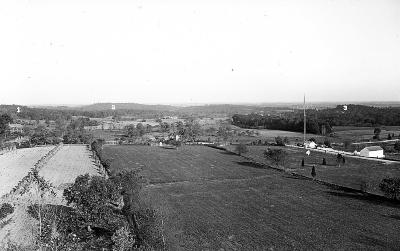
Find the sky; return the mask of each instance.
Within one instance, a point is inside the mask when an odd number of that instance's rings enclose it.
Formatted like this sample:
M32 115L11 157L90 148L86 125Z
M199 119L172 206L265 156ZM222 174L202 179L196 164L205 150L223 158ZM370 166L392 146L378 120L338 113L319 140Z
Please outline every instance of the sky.
M202 1L184 0L105 1L97 0L29 0L1 0L0 8L0 104L86 104L98 102L130 102L154 104L209 103L302 102L304 92L308 101L400 101L400 0L317 0L311 1L287 0L265 1L249 0L206 0Z

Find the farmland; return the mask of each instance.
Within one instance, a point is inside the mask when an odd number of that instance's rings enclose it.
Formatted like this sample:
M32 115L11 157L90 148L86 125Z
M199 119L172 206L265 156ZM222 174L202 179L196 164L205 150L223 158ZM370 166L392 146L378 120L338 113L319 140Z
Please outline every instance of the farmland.
M16 186L19 181L27 174L30 169L34 167L35 163L39 160L55 146L50 146L48 147L40 147L28 149L20 149L5 153L0 156L0 197L9 192L12 188Z
M205 249L214 250L223 249L235 250L332 249L354 249L358 250L395 249L400 245L398 238L400 227L398 223L400 208L393 204L371 200L359 194L346 192L330 188L312 181L299 178L271 169L264 169L253 165L243 158L220 150L197 146L188 146L172 150L148 146L106 146L104 150L106 157L112 159L111 170L115 172L135 168L142 168L142 174L149 182L143 192L149 203L155 206L164 219L164 232L169 250L196 250Z
M62 195L65 184L69 184L74 182L75 178L79 175L87 173L94 175L98 174L97 170L90 156L89 151L85 145L62 145L58 146L41 147L21 149L1 155L0 157L1 169L1 203L7 202L13 204L14 212L9 215L1 222L0 233L0 249L4 249L10 242L27 248L35 242L37 231L37 222L28 212L28 207L33 204L37 203L37 196L34 187L29 183L20 182L27 175L31 168L36 168L42 176L54 186L55 197L47 194L41 198L44 203L54 205L65 205ZM11 192L13 187L26 185L27 189L23 195L18 192Z
M274 147L282 149L289 153L286 162L285 167L293 172L311 177L311 168L313 164L316 168L317 178L328 182L353 188L358 189L365 184L367 184L367 191L377 194L382 194L379 188L379 184L382 179L386 177L396 177L400 176L400 163L396 163L388 164L380 161L355 158L346 155L346 163L340 167L337 166L336 155L332 154L312 151L309 156L305 155L304 149L285 147ZM245 154L247 156L259 162L265 163L271 165L275 165L264 158L262 153L268 148L265 146L249 146L249 152ZM305 166L301 167L301 161L304 156L305 160ZM322 165L322 158L326 159L327 165ZM230 150L234 150L234 147L230 147Z
M53 186L57 187L63 184L73 183L78 175L82 175L88 173L91 175L97 175L98 173L92 159L90 157L90 153L85 145L66 145L61 147L61 148L54 157L50 159L44 167L40 170L39 174L44 177L47 181L51 182Z
M374 131L375 127L360 127L340 126L336 126L332 128L335 132L335 135L339 138L345 140L349 140L352 142L360 142L372 140L372 139L374 135ZM390 133L390 134L394 133L396 137L399 136L400 131L400 127L396 126L384 126L380 128L382 129L380 134L382 139L386 139L388 134Z

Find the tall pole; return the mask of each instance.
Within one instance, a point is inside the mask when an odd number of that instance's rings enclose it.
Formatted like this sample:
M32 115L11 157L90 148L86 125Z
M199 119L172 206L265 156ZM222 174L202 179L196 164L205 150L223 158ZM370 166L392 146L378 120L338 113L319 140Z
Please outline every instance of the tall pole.
M304 131L303 140L304 148L306 148L306 144L305 146L306 140L306 118L305 103L305 95L304 93L304 97L303 110L303 118L304 124L303 128L304 126Z

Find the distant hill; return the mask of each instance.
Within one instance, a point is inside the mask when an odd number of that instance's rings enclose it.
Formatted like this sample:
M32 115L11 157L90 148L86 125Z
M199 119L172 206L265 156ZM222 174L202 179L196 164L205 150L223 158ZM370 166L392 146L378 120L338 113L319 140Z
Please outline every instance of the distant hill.
M111 110L112 105L115 105L116 110L132 110L153 111L173 111L177 109L178 108L173 106L167 105L150 105L134 103L96 103L94 104L77 107L75 107L71 108L75 110L88 111L100 111Z

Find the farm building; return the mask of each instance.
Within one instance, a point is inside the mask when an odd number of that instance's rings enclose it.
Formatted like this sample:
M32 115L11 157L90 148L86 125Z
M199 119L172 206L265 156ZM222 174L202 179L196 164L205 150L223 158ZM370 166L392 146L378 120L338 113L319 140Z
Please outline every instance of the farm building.
M311 141L305 143L306 148L316 148L317 146L317 144L315 142Z
M367 157L380 158L384 158L384 154L383 149L379 146L370 146L363 148L360 152L360 156Z
M11 133L22 133L23 131L23 125L19 124L9 124L9 128Z

